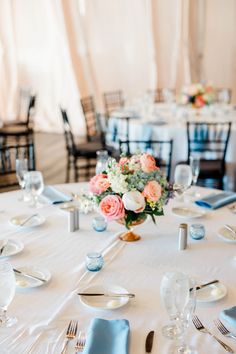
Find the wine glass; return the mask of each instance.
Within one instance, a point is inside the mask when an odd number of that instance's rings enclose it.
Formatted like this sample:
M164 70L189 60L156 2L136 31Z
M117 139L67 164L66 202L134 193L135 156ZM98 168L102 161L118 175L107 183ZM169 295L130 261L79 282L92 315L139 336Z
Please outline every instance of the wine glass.
M24 196L25 182L25 175L27 171L28 173L28 162L27 158L17 158L15 164L16 162L16 174L20 187L22 191L22 196L20 199L20 200L24 200Z
M0 312L1 310L0 317L0 327L9 327L16 323L18 319L8 317L6 313L7 313L7 309L9 305L13 299L15 294L16 282L14 272L12 267L10 263L6 262L0 262Z
M165 337L172 339L176 339L180 337L184 331L182 321L184 310L189 300L189 280L187 275L181 272L169 272L163 275L160 289L162 302L164 303L167 312L171 321L171 323L167 325L162 328L162 332Z
M96 174L102 173L102 172L106 170L107 166L108 156L108 151L106 150L98 150L96 153L97 157L96 170Z
M194 154L190 156L190 165L192 172L192 183L195 188L196 186L200 170L200 155L196 154ZM194 195L195 197L199 197L200 195L199 193L195 192Z
M185 164L180 164L176 166L174 176L174 191L179 195L183 195L183 194L190 186L192 182L192 170L190 166Z
M180 321L182 328L182 334L181 334L179 339L177 339L176 345L173 351L172 350L172 354L194 354L196 353L195 348L191 347L190 345L186 344L185 339L186 333L188 329L191 319L195 311L196 305L196 283L194 279L190 278L189 279L189 297L187 302L181 314Z
M43 177L41 172L39 171L30 171L32 172L28 172L25 174L26 186L25 188L30 192L33 200L33 202L32 206L37 206L38 199L39 195L43 192L44 186Z

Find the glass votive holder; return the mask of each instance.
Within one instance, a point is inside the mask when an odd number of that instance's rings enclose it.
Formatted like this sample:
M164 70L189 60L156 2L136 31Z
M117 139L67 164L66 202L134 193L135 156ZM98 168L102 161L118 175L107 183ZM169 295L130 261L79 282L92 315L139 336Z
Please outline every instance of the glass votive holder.
M205 228L203 224L192 224L190 227L190 235L192 239L199 240L204 238L205 236Z
M102 216L99 216L95 217L92 221L92 225L94 230L98 232L101 232L106 230L107 228L107 223L106 219Z
M96 272L102 269L104 262L103 258L101 254L96 252L90 252L92 253L88 253L86 257L86 268L90 271Z

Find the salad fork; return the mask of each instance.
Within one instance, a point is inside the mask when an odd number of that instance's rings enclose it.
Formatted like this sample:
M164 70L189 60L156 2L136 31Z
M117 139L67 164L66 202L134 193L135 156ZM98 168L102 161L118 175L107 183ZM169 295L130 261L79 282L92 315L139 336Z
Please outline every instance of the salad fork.
M226 328L222 322L218 319L216 320L214 320L214 322L217 328L220 332L223 335L227 337L230 337L236 339L236 336Z
M78 322L77 321L73 321L71 320L67 329L66 336L66 340L63 347L61 354L65 354L67 349L68 344L70 340L75 338L77 331Z
M230 353L234 353L233 349L226 344L214 335L205 327L204 327L202 323L196 315L194 315L192 319L192 321L197 330L198 330L203 333L206 333L212 336L226 351Z
M86 341L86 337L84 332L79 332L79 334L77 342L75 346L75 353L80 352L82 352L85 346Z

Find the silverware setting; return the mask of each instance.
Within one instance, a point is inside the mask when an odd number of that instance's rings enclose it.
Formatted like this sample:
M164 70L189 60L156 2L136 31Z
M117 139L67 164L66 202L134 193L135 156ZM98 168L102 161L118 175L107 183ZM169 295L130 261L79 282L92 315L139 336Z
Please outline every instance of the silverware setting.
M209 282L196 286L196 290L199 290L205 287L219 282L219 280L214 280ZM188 289L191 291L194 289L192 288Z
M34 217L39 215L37 214L33 214L27 218L20 223L19 226L23 226Z
M86 336L84 332L80 331L78 337L78 339L75 346L75 353L83 351L84 348L86 343Z
M37 276L26 273L22 271L18 270L14 268L13 270L15 273L25 277L31 278L35 280L38 280L42 282L46 282L47 280Z
M232 237L236 238L236 232L230 225L226 224L225 223L224 227L233 233L234 236Z
M235 335L226 328L222 322L218 319L213 321L215 322L214 323L219 331L220 331L221 334L227 337L229 337L235 339L236 339L236 335Z
M194 315L192 319L192 321L196 329L201 332L204 333L211 335L226 351L230 353L234 353L233 349L227 345L227 344L222 341L208 330L202 323L196 315Z
M69 341L75 338L77 333L78 322L76 321L71 320L68 326L66 334L66 339L62 349L61 354L65 354L66 353Z
M114 293L107 294L109 293L78 293L78 295L83 296L96 296L113 297L125 297L134 298L135 296L135 294L125 293L126 294Z
M147 336L146 338L145 345L145 349L146 353L151 353L153 345L154 333L154 331L150 331Z

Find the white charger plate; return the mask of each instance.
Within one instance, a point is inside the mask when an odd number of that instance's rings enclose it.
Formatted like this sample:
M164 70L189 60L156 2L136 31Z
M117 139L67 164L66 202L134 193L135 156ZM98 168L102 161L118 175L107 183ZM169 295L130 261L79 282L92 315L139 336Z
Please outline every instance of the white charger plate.
M18 270L31 275L39 277L45 280L45 282L43 282L39 280L27 277L26 276L15 273L16 281L16 285L17 289L29 289L45 285L51 278L51 274L47 269L31 266L26 266L24 267L17 267Z
M18 240L8 239L6 245L4 247L2 254L0 255L0 259L4 257L7 257L12 256L22 251L24 247L23 243L19 241Z
M197 302L201 303L214 302L219 300L225 297L227 293L227 289L223 283L219 282L205 287L201 289L196 291L196 298Z
M32 215L32 213L30 214L25 214L17 215L11 218L9 221L11 225L24 228L29 227L35 227L40 225L44 223L46 219L45 218L45 217L39 214L38 214L34 216L23 225L21 227L21 223L23 222Z
M231 243L236 243L236 235L231 232L231 231L224 227L223 227L219 229L217 234L220 238L226 242ZM232 226L230 225L232 228L233 229L236 231L236 226Z
M206 215L206 211L201 209L201 208L190 206L192 207L176 207L172 208L172 213L177 216L181 218L189 219L198 218L204 217Z
M80 300L82 304L91 308L99 310L114 310L124 306L128 303L130 299L127 297L121 297L117 298L117 297L94 296L87 296L81 295ZM84 292L91 293L112 293L121 294L128 293L128 291L124 288L119 286L113 285L109 285L105 286L101 285L93 285L82 290L81 292L86 293Z

